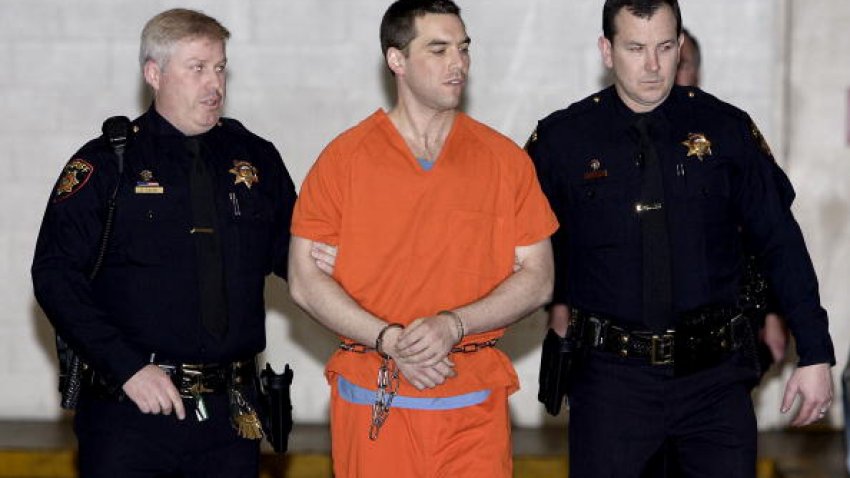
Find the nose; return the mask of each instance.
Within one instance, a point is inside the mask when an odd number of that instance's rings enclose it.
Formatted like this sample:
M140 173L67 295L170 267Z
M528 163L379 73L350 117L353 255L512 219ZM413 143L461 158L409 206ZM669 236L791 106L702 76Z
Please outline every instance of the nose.
M449 58L449 69L452 71L461 70L462 72L465 59L464 53L458 48L451 48L447 50L447 54Z
M648 71L652 72L656 72L660 69L658 53L655 49L647 49L645 61L645 67Z
M211 89L215 89L217 91L222 91L225 83L225 71L219 71L213 68L208 70L206 77L205 82Z

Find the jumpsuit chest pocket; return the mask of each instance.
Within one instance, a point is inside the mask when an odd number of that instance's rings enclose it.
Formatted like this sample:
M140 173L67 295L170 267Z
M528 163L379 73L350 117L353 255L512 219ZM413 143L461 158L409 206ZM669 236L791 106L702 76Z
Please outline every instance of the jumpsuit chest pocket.
M504 218L498 215L484 212L454 209L447 212L445 226L445 234L441 240L446 246L446 264L450 264L462 271L486 277L496 277L513 262L513 238L509 236Z

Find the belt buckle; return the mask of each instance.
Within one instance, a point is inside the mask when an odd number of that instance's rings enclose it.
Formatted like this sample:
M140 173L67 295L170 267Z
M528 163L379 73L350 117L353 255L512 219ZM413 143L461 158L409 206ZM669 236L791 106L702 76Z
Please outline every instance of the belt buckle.
M651 338L650 359L652 365L668 365L673 363L673 358L674 338L673 331L669 330L665 334L661 335L654 334Z

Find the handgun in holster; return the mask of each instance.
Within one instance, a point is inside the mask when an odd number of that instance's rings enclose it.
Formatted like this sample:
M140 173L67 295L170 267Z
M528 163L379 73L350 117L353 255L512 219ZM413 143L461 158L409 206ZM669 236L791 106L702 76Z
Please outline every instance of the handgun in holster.
M277 374L272 368L268 362L265 367L260 373L260 410L266 437L276 453L285 453L288 448L288 438L291 432L293 424L291 397L291 386L294 374L291 368L286 363L283 373Z
M579 343L576 339L577 335L573 329L572 323L565 337L560 337L554 330L549 329L543 342L540 367L538 400L543 404L547 412L554 416L558 415L567 394L569 383L579 355Z

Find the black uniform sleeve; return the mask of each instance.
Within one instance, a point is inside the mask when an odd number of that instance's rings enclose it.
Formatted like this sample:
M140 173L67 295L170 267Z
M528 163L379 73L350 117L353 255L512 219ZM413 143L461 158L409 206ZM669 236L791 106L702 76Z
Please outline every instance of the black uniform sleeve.
M743 138L742 170L740 196L738 202L747 240L764 266L767 278L781 314L786 318L795 338L800 366L822 363L835 364L834 348L828 331L827 313L820 303L817 278L799 226L793 216L790 208L795 194L790 182L785 174L774 161L763 139L754 124L748 118L741 123L741 134Z
M552 209L561 225L551 237L555 270L555 277L552 304L568 304L566 281L567 268L566 259L567 255L566 232L564 227L566 223L565 214L566 200L561 193L567 189L558 185L557 164L556 166L557 157L553 156L546 146L546 138L541 135L541 124L538 124L537 130L533 132L525 147L534 164L542 190L547 198Z
M81 159L92 168L89 176L73 179L83 183L64 195L57 195L63 177L57 185L46 210L38 237L31 271L36 299L61 337L96 370L107 375L118 385L122 384L146 364L147 357L130 346L114 323L114 319L106 314L93 293L89 278L100 244L107 201L114 184L116 172L113 164L103 164L109 159L106 154L80 154L74 160L87 157L95 160Z
M286 168L280 155L274 146L269 144L272 153L275 157L275 161L279 164L279 177L275 178L278 198L275 210L274 228L275 234L273 246L273 269L274 273L285 280L287 277L288 253L290 238L290 227L293 209L297 197L294 184Z

